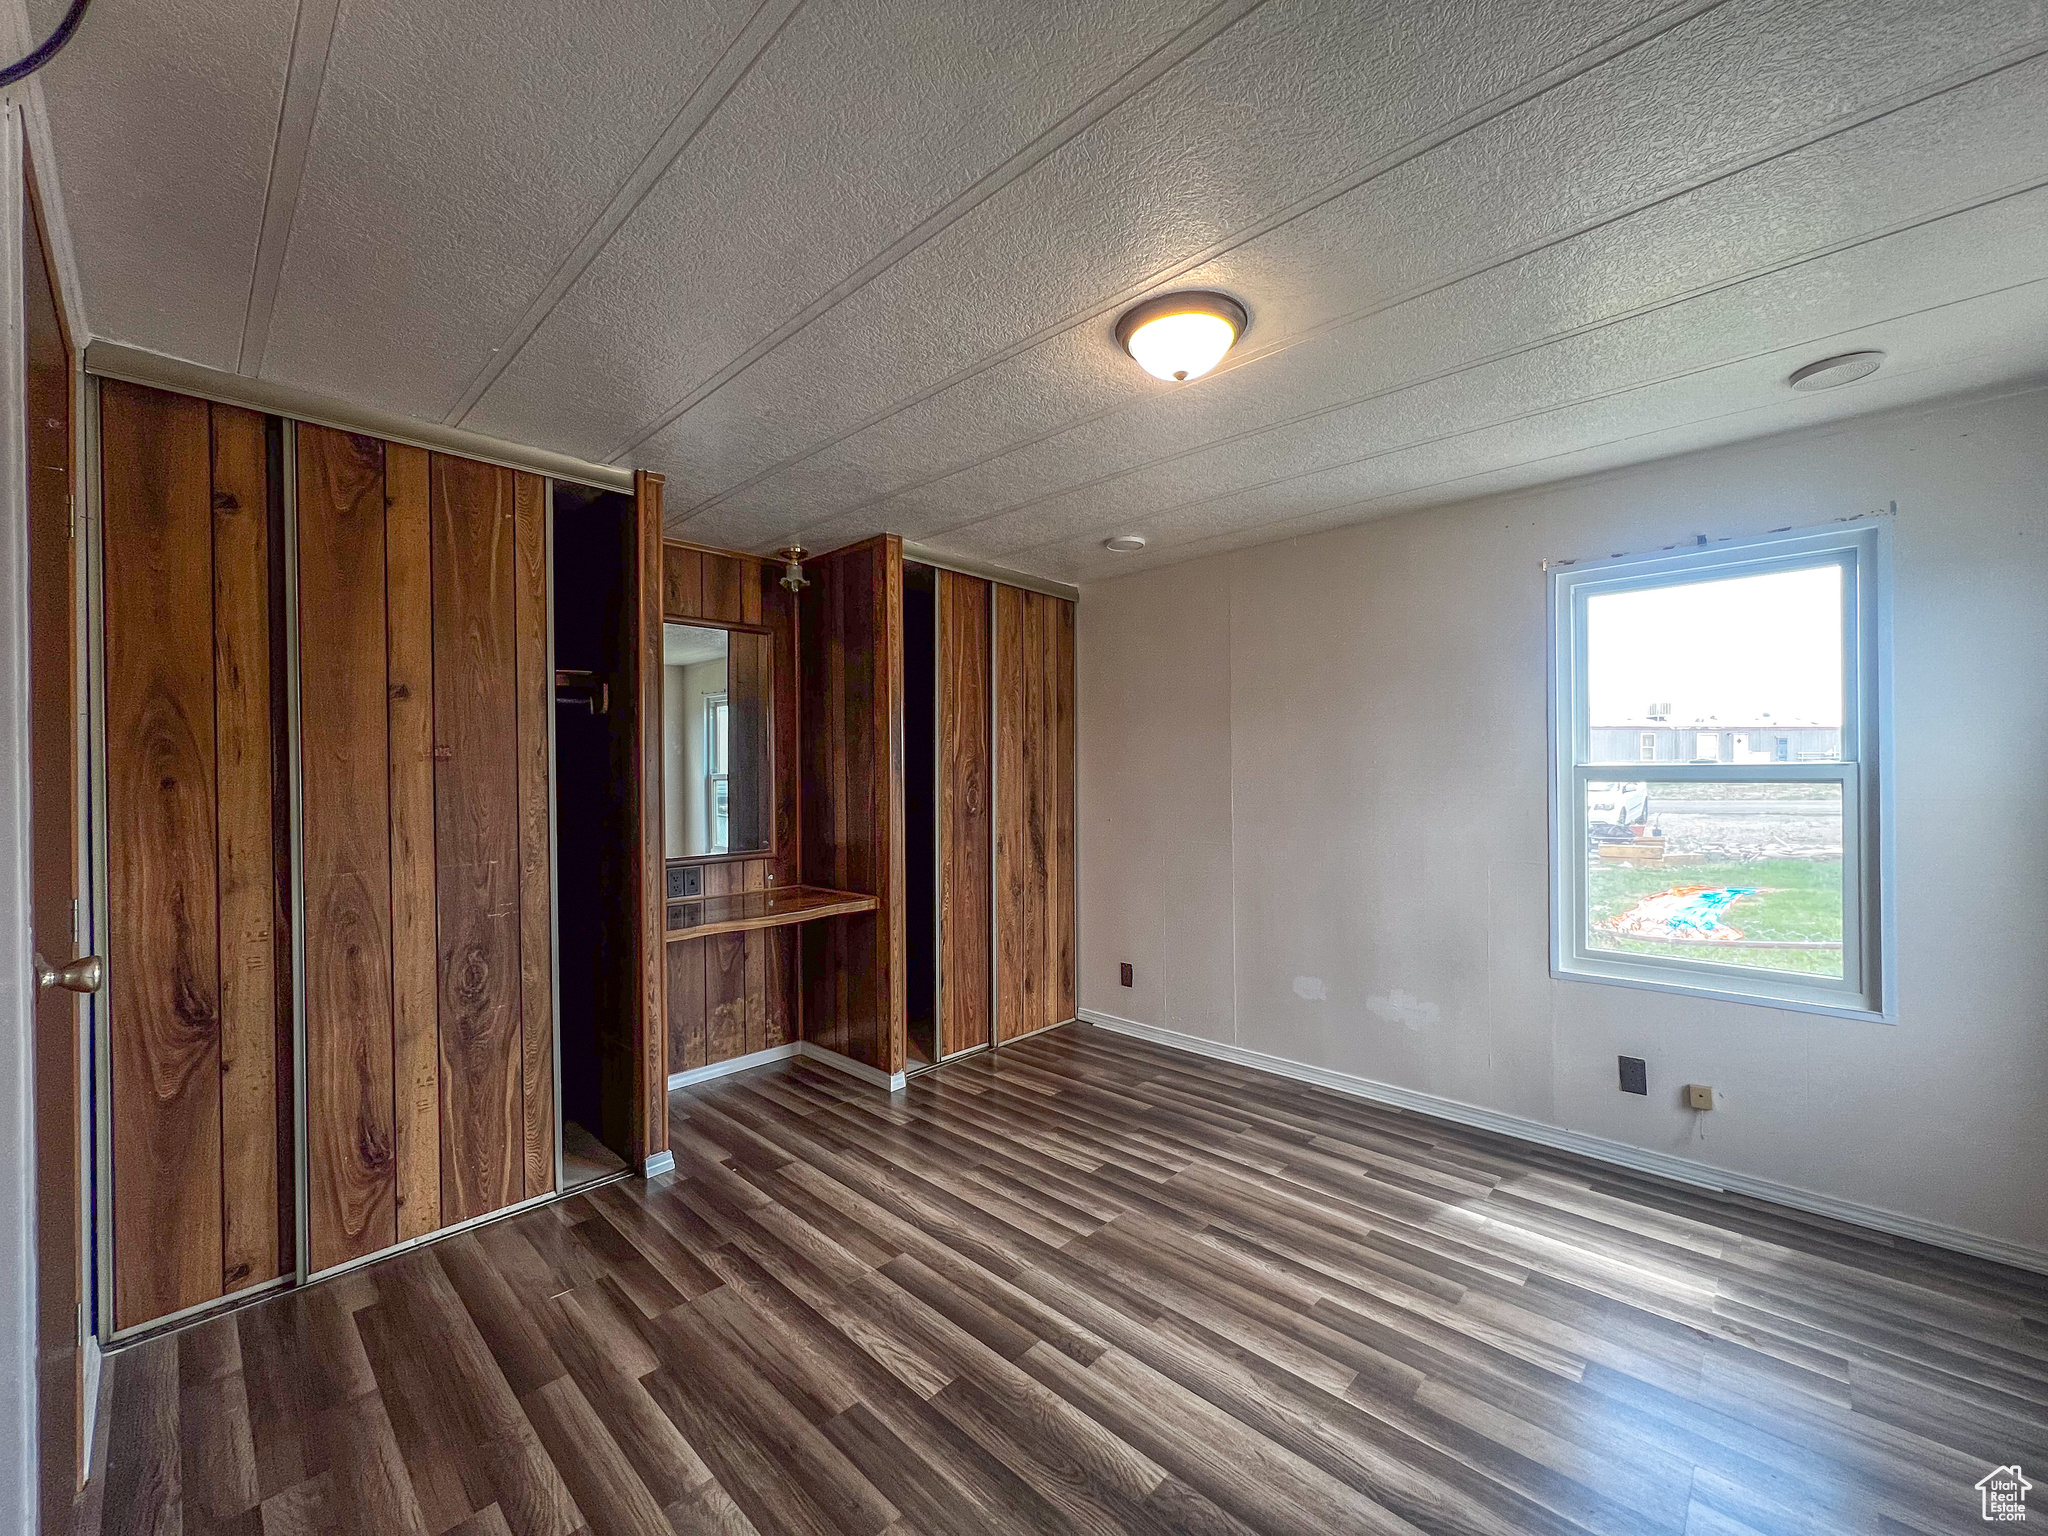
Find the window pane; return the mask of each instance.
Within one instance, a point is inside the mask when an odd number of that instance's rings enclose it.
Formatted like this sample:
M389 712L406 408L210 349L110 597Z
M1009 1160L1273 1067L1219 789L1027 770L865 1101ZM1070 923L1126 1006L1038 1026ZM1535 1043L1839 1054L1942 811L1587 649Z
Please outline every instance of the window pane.
M711 775L728 773L729 703L721 696L708 701L707 724L707 753L708 771Z
M1843 977L1843 799L1839 784L1636 782L1590 782L1586 785L1587 887L1586 943L1589 950L1838 978Z
M1841 760L1844 717L1842 566L1829 565L1766 574L1687 582L1591 595L1586 604L1588 762L1761 763Z

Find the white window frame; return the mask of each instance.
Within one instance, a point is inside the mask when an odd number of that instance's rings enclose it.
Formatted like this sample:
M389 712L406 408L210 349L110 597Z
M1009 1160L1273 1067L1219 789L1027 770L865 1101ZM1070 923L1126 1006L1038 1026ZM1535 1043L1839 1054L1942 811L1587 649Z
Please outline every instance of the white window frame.
M1891 899L1889 525L1864 519L1820 530L1727 541L1669 553L1553 567L1550 582L1551 905L1552 975L1558 979L1635 987L1781 1008L1895 1022L1893 903ZM1844 719L1840 762L1588 762L1586 603L1594 595L1831 564L1843 567ZM1841 980L1761 971L1707 961L1603 952L1586 944L1586 783L1626 781L1654 785L1689 782L1836 783L1842 791L1844 855L1844 975Z
M727 836L721 840L714 835L718 822L717 807L720 788L728 786L729 771L712 771L713 762L720 760L716 754L718 718L721 711L725 712L729 731L730 720L728 691L723 690L704 695L704 759L707 770L704 781L705 805L705 836L707 852L729 853L730 829L728 819Z

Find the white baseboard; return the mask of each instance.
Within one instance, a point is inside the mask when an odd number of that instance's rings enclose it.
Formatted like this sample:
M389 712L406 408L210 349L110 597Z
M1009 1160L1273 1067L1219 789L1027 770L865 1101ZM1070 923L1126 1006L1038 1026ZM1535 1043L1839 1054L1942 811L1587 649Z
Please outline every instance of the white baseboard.
M902 1090L906 1082L906 1074L902 1072L889 1074L838 1052L833 1051L808 1041L798 1043L797 1052L803 1059L815 1061L875 1086L894 1092Z
M795 1057L811 1060L892 1092L901 1090L907 1081L904 1073L889 1074L838 1052L806 1041L791 1043L670 1075L667 1086L672 1090Z
M664 1150L650 1154L644 1159L641 1178L650 1179L673 1172L676 1165L673 1150Z
M2047 1251L1698 1162L1403 1087L1154 1026L1083 1008L1078 1013L1082 1021L1170 1048L1275 1074L1351 1096L1560 1150L1712 1191L1748 1196L1913 1241L2042 1273L2048 1273Z
M668 1089L673 1090L738 1072L749 1070L798 1055L800 1048L797 1043L790 1043L704 1066L671 1074L668 1079Z

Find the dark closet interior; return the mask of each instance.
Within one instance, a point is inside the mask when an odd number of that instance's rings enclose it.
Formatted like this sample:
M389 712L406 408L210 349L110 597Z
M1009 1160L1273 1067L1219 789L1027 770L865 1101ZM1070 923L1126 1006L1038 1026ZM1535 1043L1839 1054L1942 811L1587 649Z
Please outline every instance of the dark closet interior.
M930 567L906 562L903 568L905 889L906 1025L907 1071L934 1064L939 1061L940 912L939 908L938 693L937 573Z
M624 666L632 645L636 502L624 494L558 482L553 487L551 568L556 744L555 814L564 1191L623 1170L631 1155L631 1018L635 999L634 900L639 878L639 832L632 805L616 788L635 772L631 686Z

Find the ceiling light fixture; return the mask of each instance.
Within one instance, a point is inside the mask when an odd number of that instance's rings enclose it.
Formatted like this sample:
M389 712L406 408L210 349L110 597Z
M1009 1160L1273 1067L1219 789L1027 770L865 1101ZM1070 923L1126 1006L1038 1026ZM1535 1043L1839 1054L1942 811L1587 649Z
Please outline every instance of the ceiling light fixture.
M1123 553L1140 551L1146 547L1147 541L1143 536L1131 534L1111 537L1104 541L1104 547L1111 552Z
M1885 354L1875 350L1865 350L1829 357L1801 367L1791 374L1788 382L1795 391L1808 392L1831 388L1861 380L1875 372L1883 362Z
M802 546L793 544L779 551L784 563L779 584L794 595L811 584L803 573L801 562L806 552Z
M1242 304L1225 294L1211 291L1189 291L1165 295L1140 303L1122 315L1116 325L1116 340L1145 371L1160 380L1182 382L1201 377L1215 367L1248 326L1248 313Z

